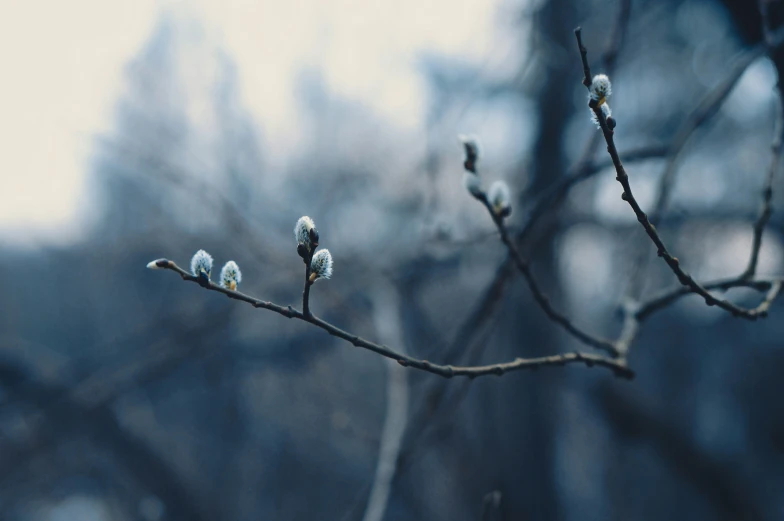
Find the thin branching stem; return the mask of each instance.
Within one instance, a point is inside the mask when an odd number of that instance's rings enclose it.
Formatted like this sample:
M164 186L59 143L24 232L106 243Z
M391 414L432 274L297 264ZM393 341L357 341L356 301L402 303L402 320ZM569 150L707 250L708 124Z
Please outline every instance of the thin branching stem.
M547 295L542 291L531 270L529 263L519 252L510 236L503 219L494 209L484 193L474 196L484 205L490 214L499 232L501 240L506 247L515 265L524 278L535 300L549 318L556 323L560 325L570 334L586 345L602 350L613 356L618 356L617 349L612 341L587 333L578 327L565 315L555 309Z
M400 365L432 373L447 378L462 376L472 378L489 375L501 376L507 372L551 366L562 366L573 363L583 364L589 367L598 366L612 370L616 376L629 379L633 378L634 372L624 363L605 356L588 353L576 352L533 358L519 358L506 362L488 365L464 366L442 365L419 359L400 353L386 346L372 342L342 329L310 313L307 315L291 306L280 305L225 288L213 282L200 280L168 259L158 259L152 263L156 268L170 270L180 275L183 280L196 283L208 290L222 293L230 298L248 303L255 307L275 312L283 316L307 322L325 331L331 335L342 339L354 345L374 352L380 355L397 361Z
M310 280L311 273L311 269L312 253L304 259L305 263L305 275L302 300L303 314L306 316L310 316L309 300L310 288L312 284Z
M771 146L771 160L762 194L762 201L757 219L754 224L752 246L748 265L741 277L749 279L754 277L757 269L764 231L772 214L772 207L771 203L773 192L773 183L776 175L780 168L782 151L782 144L784 140L784 90L781 77L778 83L779 97L774 137Z
M663 242L656 229L635 198L629 182L629 178L623 166L614 142L614 131L610 129L600 107L594 102L590 106L598 120L607 145L607 149L616 171L616 179L623 187L622 199L629 204L646 233L657 248L657 253L671 269L681 284L687 287L694 293L702 297L708 306L717 306L729 312L734 316L738 316L751 320L755 320L761 316L766 316L767 311L763 312L758 309L745 309L725 299L720 299L713 295L682 268L679 259L672 255ZM590 69L587 62L587 51L582 43L581 28L577 27L575 34L583 63L583 69L585 73L584 84L590 85Z
M681 297L694 293L687 287L683 286L679 286L674 288L663 291L638 305L634 312L635 315L638 319L643 320L653 313L666 307ZM704 284L705 289L713 291L725 291L734 288L746 287L759 291L768 291L775 286L781 284L782 279L758 279L752 280L739 277L724 279L709 282ZM767 305L763 310L759 305L756 309L761 317L767 309Z

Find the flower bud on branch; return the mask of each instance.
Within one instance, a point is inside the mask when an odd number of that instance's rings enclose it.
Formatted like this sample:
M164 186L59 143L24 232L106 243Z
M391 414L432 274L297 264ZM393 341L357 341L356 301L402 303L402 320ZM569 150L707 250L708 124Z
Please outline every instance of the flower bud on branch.
M242 278L242 274L237 264L233 261L228 261L221 270L220 277L220 282L223 287L235 291Z
M464 163L465 171L463 175L463 184L467 191L475 198L480 199L485 196L481 184L481 180L477 171L477 166L479 154L479 147L476 138L460 134L458 138L464 147L466 157Z
M463 175L463 183L468 192L477 199L483 195L483 191L481 185L481 180L479 176L469 171L465 171Z
M612 112L610 107L608 103L604 102L601 106L601 110L604 115L605 119L608 123L608 125L612 130L615 126L614 121L612 118ZM600 123L593 109L590 109L590 113L591 121L596 125L597 129L601 129Z
M612 86L609 77L604 74L599 74L594 76L590 85L588 88L589 92L589 107L591 110L591 121L596 125L599 130L602 127L594 110L600 107L605 120L609 129L614 130L616 123L612 116L612 112L606 99L612 94Z
M322 249L313 256L311 263L311 273L309 281L311 283L315 282L316 279L320 278L327 279L331 278L333 270L333 260L330 252L326 249Z
M319 236L318 232L312 219L308 216L299 217L294 229L294 233L298 246L297 250L299 255L305 260L318 246Z
M464 164L465 170L475 173L479 157L479 147L477 138L474 136L469 136L462 134L458 135L458 139L464 146L466 157Z
M597 106L601 106L612 93L612 86L608 76L604 74L598 74L593 77L591 85L589 88L589 92L590 98L596 102Z
M498 180L492 183L489 189L488 194L489 201L494 211L498 216L503 218L509 216L511 213L511 199L510 190L506 182Z
M211 255L205 251L200 249L194 255L191 260L191 273L199 279L200 283L204 284L209 282L213 263L213 259Z

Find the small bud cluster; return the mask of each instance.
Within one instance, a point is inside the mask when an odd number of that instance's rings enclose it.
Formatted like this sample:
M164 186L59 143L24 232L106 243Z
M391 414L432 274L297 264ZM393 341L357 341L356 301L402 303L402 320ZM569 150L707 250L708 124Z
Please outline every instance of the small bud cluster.
M488 198L494 212L501 217L508 217L511 213L511 199L510 190L506 182L499 180L491 184L488 193Z
M483 191L480 177L476 174L467 170L463 173L463 184L467 191L473 196L477 198L481 197L483 195Z
M220 275L220 282L223 287L235 291L241 281L242 275L238 265L232 260L226 263L221 270Z
M604 74L598 74L593 77L591 85L589 89L590 91L590 97L600 105L605 102L608 97L612 94L612 86L609 77Z
M605 119L609 125L612 120L612 112L609 104L605 102L601 106L601 110L604 115ZM591 121L596 125L597 129L601 129L601 125L593 109L591 109L590 112Z
M199 249L194 255L191 260L190 267L191 265L191 271L193 275L201 280L208 282L210 278L213 264L213 259L211 255L202 249Z
M321 249L313 257L311 263L311 282L315 281L318 278L328 279L331 278L333 269L333 260L330 252L326 249Z
M464 148L466 158L464 164L465 170L476 174L476 168L479 157L479 148L478 139L474 136L470 136L462 134L458 135L458 139L462 144Z
M591 114L591 121L600 129L601 125L593 108L600 108L610 130L614 129L616 125L614 118L612 118L612 112L607 99L612 93L612 85L608 76L604 74L599 74L594 76L591 84L589 88L589 106Z
M199 249L193 256L190 263L191 273L198 281L203 286L209 286L213 265L213 257L203 249ZM235 291L242 279L242 274L236 262L232 261L228 261L222 268L220 274L220 284L225 288ZM165 259L158 259L147 264L147 268L152 269L158 269L165 268L169 262Z
M503 219L511 214L511 197L508 185L502 181L496 181L492 183L487 194L483 191L481 179L479 175L477 167L479 154L478 146L475 138L469 138L463 135L457 136L465 149L466 158L464 164L465 170L463 174L463 184L467 191L475 198L481 201L485 201L489 203L494 213Z
M319 243L319 234L312 219L306 215L297 220L294 229L295 240L297 241L297 252L307 265L309 262L310 270L309 283L314 283L318 278L327 279L331 278L333 269L333 261L330 252L326 249L315 251Z
M319 238L319 234L312 219L306 215L297 220L294 230L298 253L306 263L308 259L313 253L318 246Z

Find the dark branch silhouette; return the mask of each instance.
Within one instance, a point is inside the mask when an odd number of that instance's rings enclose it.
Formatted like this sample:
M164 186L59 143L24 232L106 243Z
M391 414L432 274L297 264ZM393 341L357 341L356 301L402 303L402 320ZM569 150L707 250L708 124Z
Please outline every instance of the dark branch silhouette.
M614 131L610 126L599 104L592 100L588 105L594 113L599 124L607 145L607 149L616 171L616 179L623 188L622 199L629 204L646 233L657 248L657 253L671 269L680 283L694 293L702 297L708 306L717 306L729 312L734 316L742 317L751 320L767 316L767 308L769 304L757 308L745 309L725 299L718 298L711 294L708 289L698 282L682 268L679 259L670 253L647 214L642 209L636 199L631 188L628 175L625 170L614 142ZM583 82L588 88L591 84L590 68L587 59L587 50L582 43L581 34L581 27L574 30L583 65L585 75Z
M270 302L261 300L223 287L218 284L190 274L172 261L165 259L159 259L153 262L157 268L170 270L179 274L183 280L197 283L206 289L222 293L230 298L248 303L255 307L270 310L288 318L294 318L311 324L322 329L331 335L342 339L357 347L367 349L388 358L396 360L401 366L422 370L448 378L455 376L466 376L471 378L488 375L501 375L512 371L550 366L561 366L572 363L581 363L590 367L597 366L609 368L619 377L632 378L634 374L624 363L607 357L588 353L576 352L527 359L519 358L507 362L488 365L468 366L441 365L402 354L386 346L380 345L343 330L311 313L307 315L291 306L283 306Z

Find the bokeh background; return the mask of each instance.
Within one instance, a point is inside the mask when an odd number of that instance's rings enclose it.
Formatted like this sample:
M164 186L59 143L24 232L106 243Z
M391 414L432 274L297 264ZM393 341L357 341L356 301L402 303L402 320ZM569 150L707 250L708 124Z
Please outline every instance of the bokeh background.
M589 119L573 27L582 25L594 72L614 70L613 106L619 150L668 146L698 102L732 73L732 65L761 40L761 22L755 1L701 0L294 1L1 1L0 8L0 519L33 521L292 520L774 520L784 518L783 307L775 303L767 320L750 323L687 297L646 322L629 358L637 379L622 381L604 369L573 366L462 381L404 369L310 326L206 292L168 272L146 271L147 261L164 256L184 265L202 247L221 263L233 258L243 270L243 292L299 307L302 267L291 232L298 216L311 215L336 262L334 279L313 286L311 309L339 326L422 358L445 363L489 363L584 349L544 316L509 263L489 215L463 190L460 133L476 133L482 145L482 178L507 180L514 195L511 231L523 230L537 201L568 174L597 132ZM658 229L685 265L700 280L738 274L745 266L770 154L777 99L775 66L763 55L745 69L726 100L693 132L675 166L674 193ZM539 281L556 305L589 331L612 337L620 330L619 305L628 293L646 296L677 282L656 258L607 167L557 200L520 243ZM669 159L663 154L627 166L640 203L649 209ZM763 241L760 273L782 273L782 212L776 211ZM774 209L784 206L780 177L774 184ZM483 512L485 495L495 490L501 502ZM595 144L590 159L606 160L604 148ZM747 304L756 296L738 291L729 295ZM396 465L378 469L381 452Z

